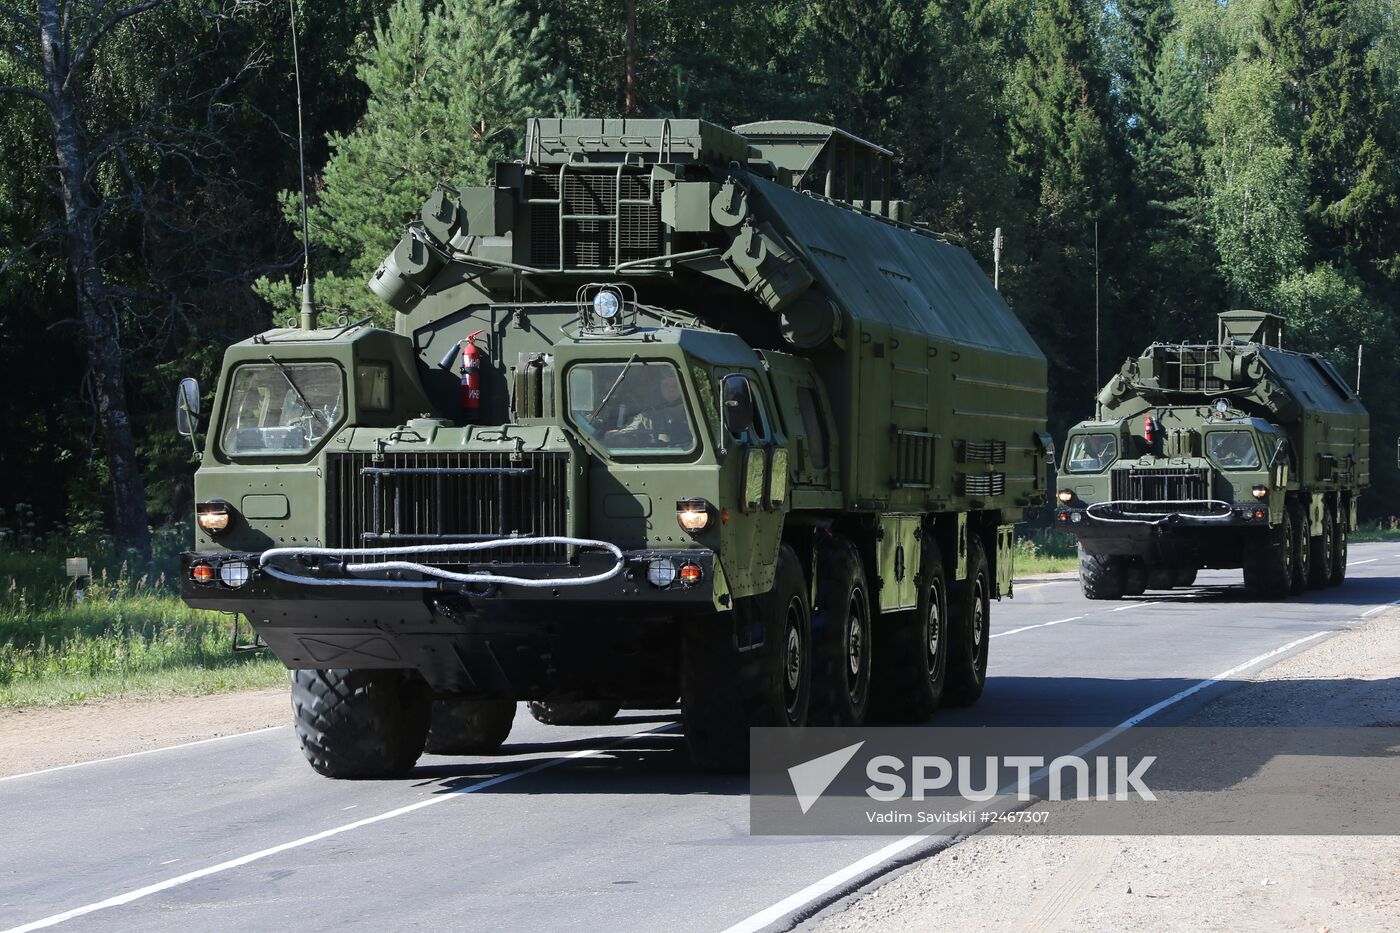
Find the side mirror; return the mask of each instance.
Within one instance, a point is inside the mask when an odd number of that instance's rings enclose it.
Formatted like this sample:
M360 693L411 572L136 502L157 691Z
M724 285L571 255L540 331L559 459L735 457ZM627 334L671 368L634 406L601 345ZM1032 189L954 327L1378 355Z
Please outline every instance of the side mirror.
M1269 463L1270 468L1275 468L1288 463L1288 440L1280 438L1277 443Z
M177 430L181 436L192 437L200 416L201 396L199 384L194 378L187 377L181 380L177 392L176 414Z
M749 380L743 374L732 373L722 378L721 393L723 413L722 417L725 429L730 436L739 437L752 428L753 424L755 405Z

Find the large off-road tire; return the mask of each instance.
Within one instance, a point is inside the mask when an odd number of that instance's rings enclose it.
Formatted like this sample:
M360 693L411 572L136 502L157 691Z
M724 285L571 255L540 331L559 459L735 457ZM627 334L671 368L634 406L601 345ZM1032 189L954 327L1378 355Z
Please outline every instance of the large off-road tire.
M1173 588L1179 575L1179 568L1170 564L1155 564L1147 567L1147 588L1155 590L1169 590Z
M779 552L773 589L767 594L736 600L733 610L685 622L682 655L682 721L688 747L695 765L709 770L742 771L748 766L749 727L803 726L807 725L812 671L812 619L803 567L792 548L784 543ZM738 632L761 634L761 644L753 645L748 637L739 648Z
M454 698L435 699L432 709L431 723L426 742L426 751L431 754L448 755L487 755L495 753L509 736L518 705L512 700L486 700Z
M1198 568L1188 564L1176 565L1175 572L1176 574L1173 586L1180 588L1189 587L1194 585L1198 572Z
M1311 539L1311 561L1308 585L1317 590L1330 585L1334 566L1335 534L1336 524L1331 505L1324 505L1322 534Z
M527 705L532 716L541 724L564 726L601 725L612 721L621 709L621 703L616 701L594 700L583 701L530 701Z
M1311 577L1313 556L1312 551L1313 538L1310 534L1307 510L1299 505L1289 508L1293 527L1292 544L1292 577L1289 591L1291 595L1299 595L1307 589Z
M864 726L869 714L873 664L872 603L862 561L856 548L848 539L836 535L821 551L818 558L816 611L811 621L815 664L812 680L811 720L815 725Z
M871 720L883 723L909 724L925 722L931 718L940 704L946 681L949 644L947 577L940 550L932 538L927 538L921 549L919 580L919 602L917 608L882 619L875 633L876 657L873 664L880 676L872 683Z
M943 702L950 706L970 706L979 699L985 687L990 635L990 606L991 584L989 567L981 539L969 531L967 579L952 585L949 616L950 622L949 656Z
M1244 582L1247 593L1253 598L1263 600L1277 600L1285 598L1291 591L1293 563L1292 549L1293 531L1291 510L1285 509L1280 524L1250 537L1244 544L1243 566Z
M1122 559L1117 557L1099 556L1086 553L1081 545L1079 549L1079 578L1082 594L1089 600L1116 600L1123 596L1123 574Z
M1345 522L1339 520L1334 523L1334 540L1332 552L1332 562L1329 581L1330 585L1335 586L1340 585L1345 579L1347 570L1348 550L1348 531Z
M1137 557L1124 557L1123 562L1123 596L1141 596L1147 590L1149 573L1146 565L1143 560Z
M292 674L292 701L294 725L303 753L316 771L328 777L348 779L390 778L407 774L423 752L430 721L432 698L426 684L410 674L396 670L295 670Z

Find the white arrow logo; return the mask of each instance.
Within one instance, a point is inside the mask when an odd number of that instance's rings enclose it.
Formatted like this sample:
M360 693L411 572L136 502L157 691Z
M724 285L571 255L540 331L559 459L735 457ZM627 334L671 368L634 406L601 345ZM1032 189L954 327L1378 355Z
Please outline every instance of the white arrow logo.
M823 794L864 743L862 741L849 746L789 768L790 779L803 814L807 813Z

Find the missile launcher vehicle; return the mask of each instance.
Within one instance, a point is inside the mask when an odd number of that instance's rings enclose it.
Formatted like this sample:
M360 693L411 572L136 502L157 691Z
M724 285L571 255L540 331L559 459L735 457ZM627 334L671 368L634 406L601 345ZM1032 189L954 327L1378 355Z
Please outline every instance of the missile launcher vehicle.
M1233 310L1219 315L1218 341L1212 345L1152 344L1138 359L1130 359L1099 393L1096 417L1069 430L1061 466L1055 524L1079 538L1081 589L1091 599L1111 599L1192 584L1200 568L1243 568L1245 588L1258 599L1279 599L1315 587L1339 585L1346 575L1348 534L1356 528L1357 501L1369 482L1369 416L1353 389L1326 358L1282 349L1282 320L1273 314Z
M743 767L750 726L923 721L941 704L975 702L985 683L992 602L1011 592L1013 525L1051 493L1045 358L967 251L912 223L892 191L891 151L833 128L798 122L757 123L730 130L696 120L530 119L522 160L498 165L487 187L438 186L369 285L397 314L392 331L362 324L269 330L228 349L209 417L198 418L195 386L184 387L179 412L185 430L208 429L197 479L197 547L185 556L183 595L189 605L237 613L293 673L294 710L303 751L320 773L351 778L405 773L423 752L489 753L506 739L519 700L556 722L605 719L623 705L680 703L689 751L701 767Z

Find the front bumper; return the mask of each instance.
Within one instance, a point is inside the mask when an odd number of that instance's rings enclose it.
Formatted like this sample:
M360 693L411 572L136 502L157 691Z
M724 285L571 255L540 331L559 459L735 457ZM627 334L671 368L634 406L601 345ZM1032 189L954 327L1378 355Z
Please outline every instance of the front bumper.
M1270 526L1269 506L1258 503L1225 503L1213 513L1189 512L1136 513L1079 502L1059 506L1055 512L1055 528L1075 535L1085 552L1099 556L1135 556L1150 562L1181 562L1204 566L1238 566L1239 543L1245 536L1267 531Z
M555 696L638 695L637 691L669 689L668 665L674 656L675 620L728 603L713 550L697 549L624 550L622 571L606 581L577 587L465 586L441 582L431 588L394 588L388 580L384 586L312 586L279 579L258 568L258 553L187 553L182 556L182 599L192 607L245 615L270 649L289 668L397 668L418 670L438 692L485 697L527 699ZM472 567L503 575L535 578L584 577L605 571L615 563L612 554L583 552L573 564L481 564ZM700 581L659 587L647 581L648 564L660 558L701 567ZM196 582L192 574L195 564L211 564L217 582L224 565L236 562L249 567L248 581L239 586Z

